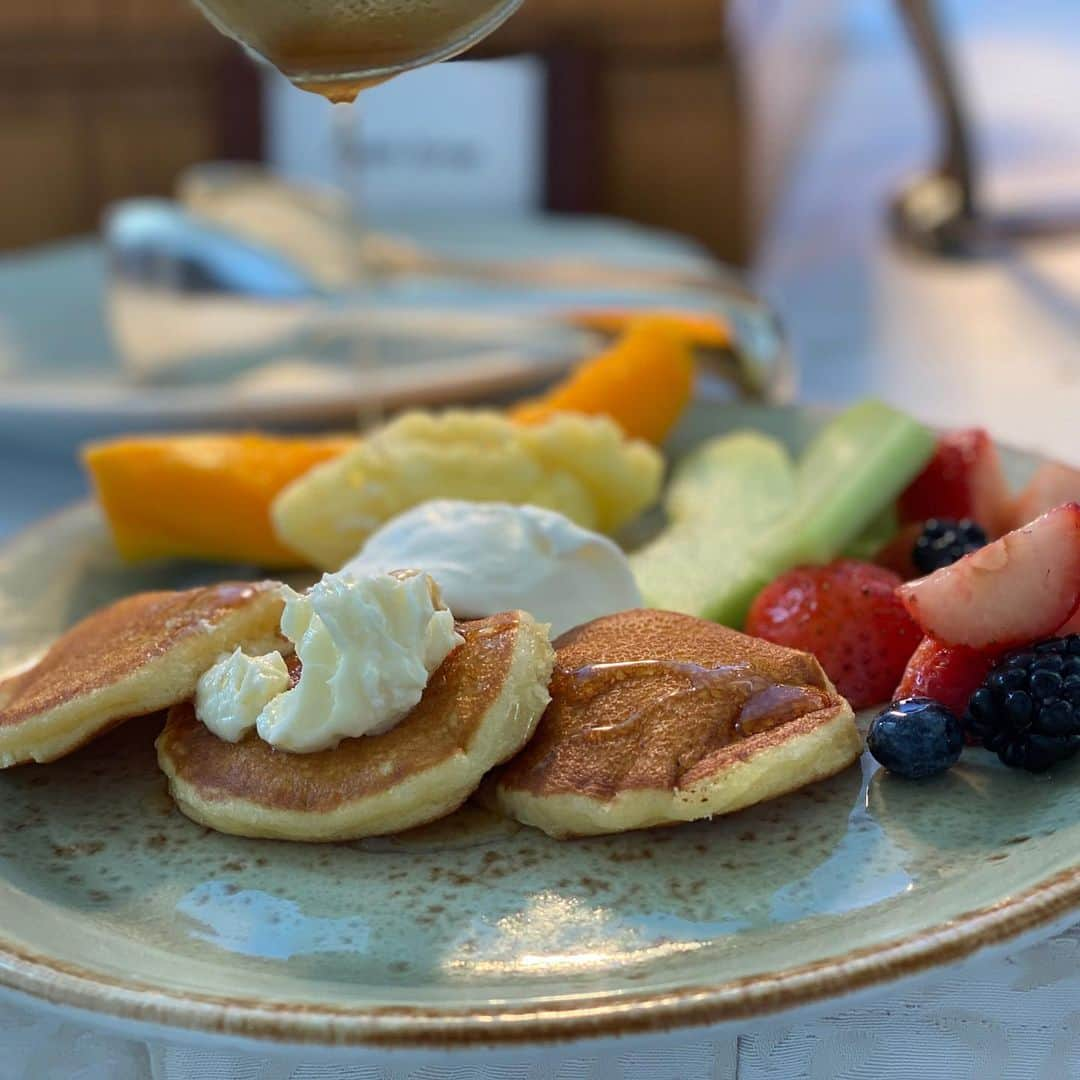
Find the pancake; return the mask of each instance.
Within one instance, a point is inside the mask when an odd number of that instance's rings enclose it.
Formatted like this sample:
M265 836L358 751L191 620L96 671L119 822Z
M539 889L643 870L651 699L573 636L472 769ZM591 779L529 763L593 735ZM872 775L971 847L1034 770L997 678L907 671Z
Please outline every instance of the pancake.
M238 646L277 647L282 602L276 582L226 583L179 592L150 592L129 597L89 616L60 637L35 665L0 683L0 769L30 761L47 762L63 756L126 719L160 710L193 696L198 678L221 654Z
M669 612L636 610L601 618L565 634L556 641L556 664L551 686L552 700L531 743L495 777L486 794L508 815L557 837L605 834L693 820L727 813L776 797L843 770L859 756L862 746L851 707L836 691L815 658L688 616Z
M463 804L491 768L515 754L532 735L549 698L547 688L554 657L546 629L524 612L511 612L457 625L465 640L434 673L418 706L386 734L347 739L331 750L299 755L280 751L253 734L236 744L220 740L197 719L190 703L173 708L157 744L159 764L168 777L171 793L185 815L218 831L246 836L312 841L344 840L398 832L441 818ZM296 657L289 663L294 683L300 671Z

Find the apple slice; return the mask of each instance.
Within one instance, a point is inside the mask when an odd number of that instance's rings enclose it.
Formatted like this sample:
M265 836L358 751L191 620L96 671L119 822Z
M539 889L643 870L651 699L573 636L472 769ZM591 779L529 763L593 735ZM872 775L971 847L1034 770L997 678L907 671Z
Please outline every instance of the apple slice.
M894 696L895 700L919 696L938 701L960 717L964 715L971 696L985 679L994 662L1001 654L999 650L980 651L962 646L945 645L930 637L925 637L912 656Z
M897 593L923 632L948 645L964 645L978 650L1024 644L1052 635L1068 622L1080 604L1080 504L1068 503L926 578L900 586Z
M1046 463L1037 470L1026 487L1013 503L1012 518L1014 528L1022 527L1050 509L1072 501L1080 502L1080 470L1058 463Z
M1013 525L1011 498L996 448L987 430L977 428L947 433L940 438L933 457L900 497L898 506L902 522L920 522L931 518L970 519L981 525L992 539L1001 535Z

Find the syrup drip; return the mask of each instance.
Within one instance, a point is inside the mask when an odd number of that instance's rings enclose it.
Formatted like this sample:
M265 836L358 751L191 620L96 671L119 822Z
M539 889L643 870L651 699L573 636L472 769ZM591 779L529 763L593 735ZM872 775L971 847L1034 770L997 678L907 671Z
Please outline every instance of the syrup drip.
M766 731L824 706L826 699L824 693L813 688L780 684L752 672L749 665L742 664L707 667L693 662L655 659L647 660L592 664L575 669L556 668L552 683L553 696L568 703L583 704L631 680L647 680L674 676L685 683L614 722L594 725L582 730L579 737L615 735L637 729L644 721L677 714L681 705L700 699L714 699L718 707L717 721L725 730L716 732L723 742L732 742Z

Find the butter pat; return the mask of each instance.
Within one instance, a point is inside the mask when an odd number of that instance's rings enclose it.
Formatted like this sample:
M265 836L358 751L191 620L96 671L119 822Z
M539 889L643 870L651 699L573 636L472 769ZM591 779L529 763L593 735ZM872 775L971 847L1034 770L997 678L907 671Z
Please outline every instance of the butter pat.
M357 580L347 575L326 575L305 595L288 590L281 625L283 635L293 642L303 667L298 685L271 700L258 716L256 728L260 737L280 749L300 754L333 748L344 738L385 733L417 706L431 675L462 639L455 630L453 614L442 604L432 580L422 573L377 574Z
M198 680L195 701L196 716L218 737L229 742L238 742L255 727L259 716L272 699L288 689L290 680L285 661L279 652L254 657L246 655L238 648L230 655L224 656Z

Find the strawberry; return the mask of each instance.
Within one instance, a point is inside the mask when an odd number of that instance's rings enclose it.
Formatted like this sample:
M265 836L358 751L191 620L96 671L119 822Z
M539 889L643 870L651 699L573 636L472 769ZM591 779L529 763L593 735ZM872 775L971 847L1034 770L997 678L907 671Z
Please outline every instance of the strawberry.
M1051 509L1068 502L1080 502L1080 470L1062 464L1049 462L1042 465L1035 473L1026 487L1015 500L1012 507L1012 523L1014 528L1020 528Z
M782 645L813 653L841 692L857 710L890 700L893 691L922 635L894 592L901 583L900 576L880 566L853 560L842 560L823 567L799 567L781 575L758 595L748 617L745 632Z
M1023 645L1055 634L1073 618L1080 606L1080 504L1071 503L1055 508L1034 521L922 579L902 585L897 594L922 631L944 643L980 649Z
M949 708L958 717L963 717L970 697L983 682L993 664L1000 655L1000 650L981 651L961 646L947 646L927 636L915 651L894 694L895 701L913 697L927 697Z
M898 504L901 519L904 523L922 521L932 518L970 519L982 526L991 538L1002 535L1012 524L1013 507L997 451L988 433L979 428L947 433L940 438L934 455L924 469L901 495Z

